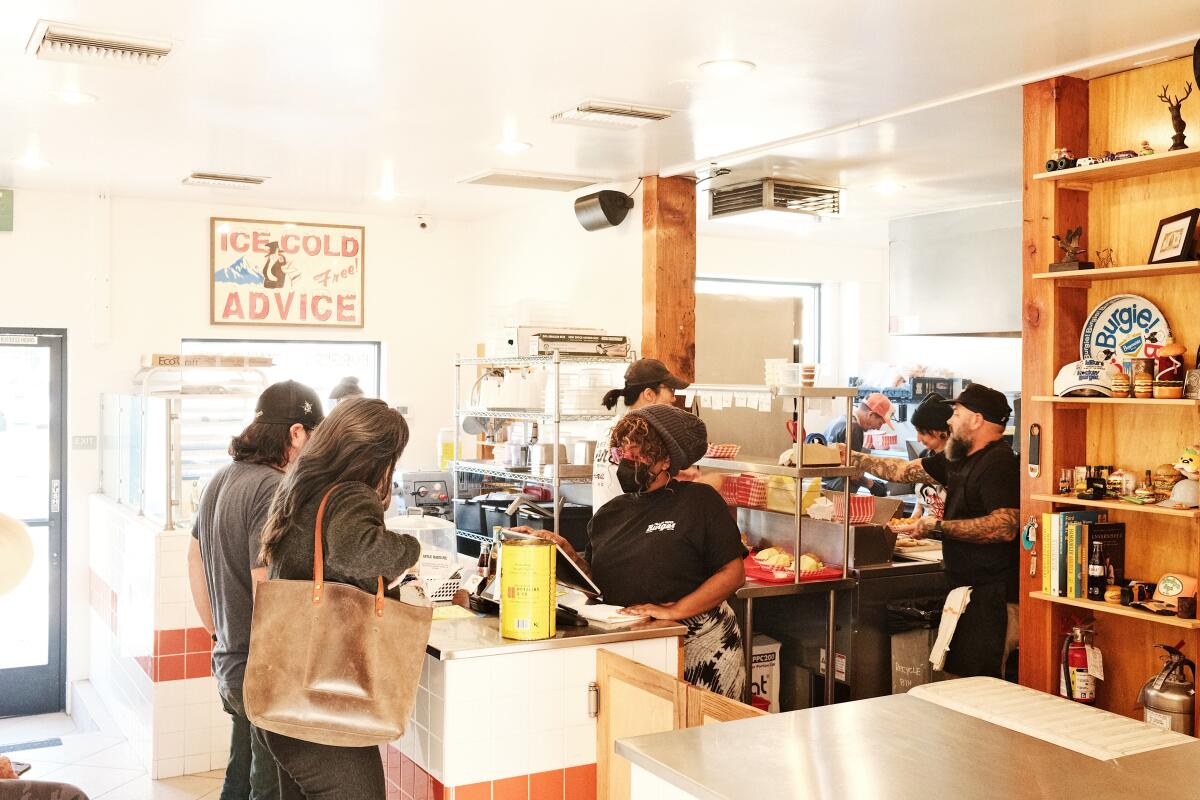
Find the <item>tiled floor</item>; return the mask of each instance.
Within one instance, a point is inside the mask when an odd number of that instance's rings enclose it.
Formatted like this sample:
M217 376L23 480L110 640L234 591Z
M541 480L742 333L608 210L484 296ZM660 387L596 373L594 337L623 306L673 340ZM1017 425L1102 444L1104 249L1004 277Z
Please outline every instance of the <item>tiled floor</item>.
M224 770L153 781L123 737L106 731L77 730L74 722L63 713L43 716L0 720L0 744L13 744L61 737L62 745L39 749L15 751L8 755L14 760L30 763L33 767L22 779L45 779L73 784L88 794L92 800L195 800L219 797Z

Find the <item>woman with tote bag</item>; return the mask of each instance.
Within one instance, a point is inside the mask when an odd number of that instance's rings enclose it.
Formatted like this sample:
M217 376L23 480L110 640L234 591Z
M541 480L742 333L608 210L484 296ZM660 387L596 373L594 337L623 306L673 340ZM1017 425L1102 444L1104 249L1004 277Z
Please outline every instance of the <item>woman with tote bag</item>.
M386 783L378 745L400 736L412 707L431 621L431 607L400 602L398 589L383 589L417 563L421 547L415 538L390 532L384 525L384 512L390 501L394 467L408 441L408 427L400 413L376 399L352 399L340 402L319 427L277 490L262 538L262 555L270 580L258 585L245 690L247 711L278 764L281 800L385 799Z

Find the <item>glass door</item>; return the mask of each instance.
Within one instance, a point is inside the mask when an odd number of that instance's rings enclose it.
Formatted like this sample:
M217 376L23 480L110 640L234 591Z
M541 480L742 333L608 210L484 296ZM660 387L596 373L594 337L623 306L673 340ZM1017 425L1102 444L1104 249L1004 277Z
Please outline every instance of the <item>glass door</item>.
M32 543L32 564L12 589L0 596L0 615L4 631L0 648L0 717L56 712L64 708L65 676L63 644L64 580L64 480L65 383L64 332L0 330L0 512L23 522ZM28 551L28 543L0 542L7 552Z

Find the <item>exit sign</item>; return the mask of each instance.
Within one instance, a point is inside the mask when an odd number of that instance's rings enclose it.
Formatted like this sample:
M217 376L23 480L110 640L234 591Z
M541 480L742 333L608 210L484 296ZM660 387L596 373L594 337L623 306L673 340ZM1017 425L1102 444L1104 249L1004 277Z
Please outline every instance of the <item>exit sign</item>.
M0 188L0 232L13 232L14 207L14 190L5 188Z

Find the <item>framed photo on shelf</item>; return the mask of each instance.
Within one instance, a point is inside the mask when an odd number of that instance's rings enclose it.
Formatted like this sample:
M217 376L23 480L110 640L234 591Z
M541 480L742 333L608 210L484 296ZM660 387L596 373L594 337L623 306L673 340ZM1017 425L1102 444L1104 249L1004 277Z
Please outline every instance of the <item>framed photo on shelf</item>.
M1200 209L1193 209L1160 221L1148 263L1157 264L1191 260L1195 256L1197 223L1200 222Z

